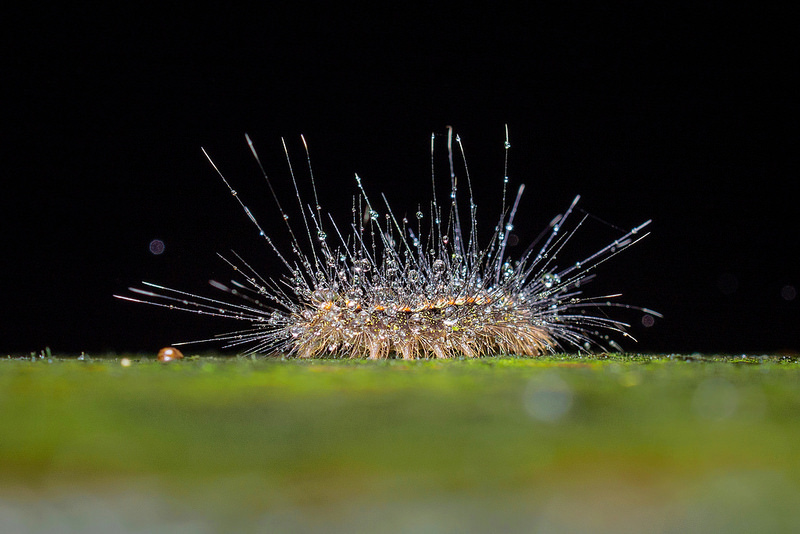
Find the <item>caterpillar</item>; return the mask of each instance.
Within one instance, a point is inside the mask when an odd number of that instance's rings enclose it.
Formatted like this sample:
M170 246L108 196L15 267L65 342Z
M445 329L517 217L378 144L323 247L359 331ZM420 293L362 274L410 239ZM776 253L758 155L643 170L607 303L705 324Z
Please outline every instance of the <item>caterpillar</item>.
M281 139L302 224L294 229L249 135L244 136L283 220L290 250L282 250L266 232L206 151L202 149L213 169L286 271L280 276L263 276L239 255L220 256L237 275L228 284L213 280L208 282L222 294L213 298L148 282L128 290L134 295L113 295L119 299L217 317L232 318L245 324L243 328L188 343L219 342L248 354L277 354L301 358L336 357L367 358L469 358L499 354L534 356L568 350L622 349L607 333L629 337L628 324L605 314L607 308L630 308L659 318L656 311L617 302L618 295L585 296L583 286L595 276L595 267L643 239L650 220L641 223L579 261L559 267L559 255L588 218L577 209L580 195L515 259L506 254L525 185L509 196L508 153L511 145L506 124L502 204L491 239L483 246L479 245L477 207L461 138L448 126L447 151L450 170L449 197L445 203L436 198L436 170L431 175L433 195L427 208L407 217L398 217L382 193L377 203L367 193L358 174L349 227L340 226L320 205L306 141L302 135L314 202L306 204L301 197L285 140ZM468 200L466 207L459 204L459 180L453 163L456 146L461 155ZM431 136L431 164L435 169L436 134ZM462 210L468 211L467 224L462 226Z

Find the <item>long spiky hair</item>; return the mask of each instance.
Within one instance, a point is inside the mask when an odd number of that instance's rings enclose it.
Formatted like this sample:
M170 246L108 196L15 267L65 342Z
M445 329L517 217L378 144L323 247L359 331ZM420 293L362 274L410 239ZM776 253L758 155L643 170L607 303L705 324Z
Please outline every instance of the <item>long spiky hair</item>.
M595 267L647 236L641 232L651 221L640 224L582 260L561 268L557 264L558 256L588 217L573 217L580 196L576 196L564 214L559 214L516 260L505 255L525 185L520 185L512 203L508 203L508 127L506 131L502 208L493 235L486 247L479 246L475 199L461 139L448 127L447 145L450 170L450 197L444 219L442 205L437 201L434 165L435 134L431 136L432 195L427 225L421 209L411 219L396 217L383 193L379 205L373 204L356 174L358 193L354 198L350 228L341 228L319 203L306 140L301 136L305 149L314 204L303 204L285 141L283 146L302 219L301 233L295 232L249 136L245 137L286 226L291 252L281 252L204 149L204 153L229 191L287 271L277 278L262 275L235 252L231 258L220 256L240 276L228 285L213 280L209 283L229 298L211 298L143 281L147 289L129 288L137 297L114 295L121 299L245 322L248 327L191 343L219 341L248 353L279 354L299 357L438 358L471 357L503 353L533 356L574 348L580 351L620 347L604 333L613 332L629 337L626 323L606 316L602 308L616 307L631 308L659 316L652 310L610 301L620 295L583 296L582 286L594 277ZM469 229L464 232L459 214L458 183L453 160L454 139L461 155L469 198Z

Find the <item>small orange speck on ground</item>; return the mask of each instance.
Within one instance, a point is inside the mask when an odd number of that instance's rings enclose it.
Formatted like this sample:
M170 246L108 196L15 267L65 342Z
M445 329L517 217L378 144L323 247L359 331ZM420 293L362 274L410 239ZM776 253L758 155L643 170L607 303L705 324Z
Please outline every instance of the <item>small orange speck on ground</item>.
M177 349L172 347L165 347L160 350L157 357L158 361L163 362L168 362L183 358L183 354Z

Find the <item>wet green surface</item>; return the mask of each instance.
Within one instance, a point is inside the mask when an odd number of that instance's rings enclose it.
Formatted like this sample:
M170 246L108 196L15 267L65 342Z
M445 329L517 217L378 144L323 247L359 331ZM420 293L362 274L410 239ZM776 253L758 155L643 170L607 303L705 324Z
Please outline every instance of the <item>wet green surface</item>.
M604 532L760 531L790 531L800 525L800 384L800 363L788 358L655 357L639 356L516 358L421 362L312 361L199 357L166 364L130 356L128 367L119 359L45 357L0 359L0 526L19 525L32 531L57 523L66 530L103 531L111 520L120 530L155 529L156 524L212 532L234 527L244 531L389 531L479 532L503 528L513 531L571 532L587 529Z

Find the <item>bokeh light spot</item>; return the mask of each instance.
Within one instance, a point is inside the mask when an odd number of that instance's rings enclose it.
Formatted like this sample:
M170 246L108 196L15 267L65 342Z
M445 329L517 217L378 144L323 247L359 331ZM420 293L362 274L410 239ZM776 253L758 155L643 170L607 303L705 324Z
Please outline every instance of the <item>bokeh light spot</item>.
M163 253L165 249L165 244L162 240L158 239L153 239L149 244L149 251L154 255L159 255Z

